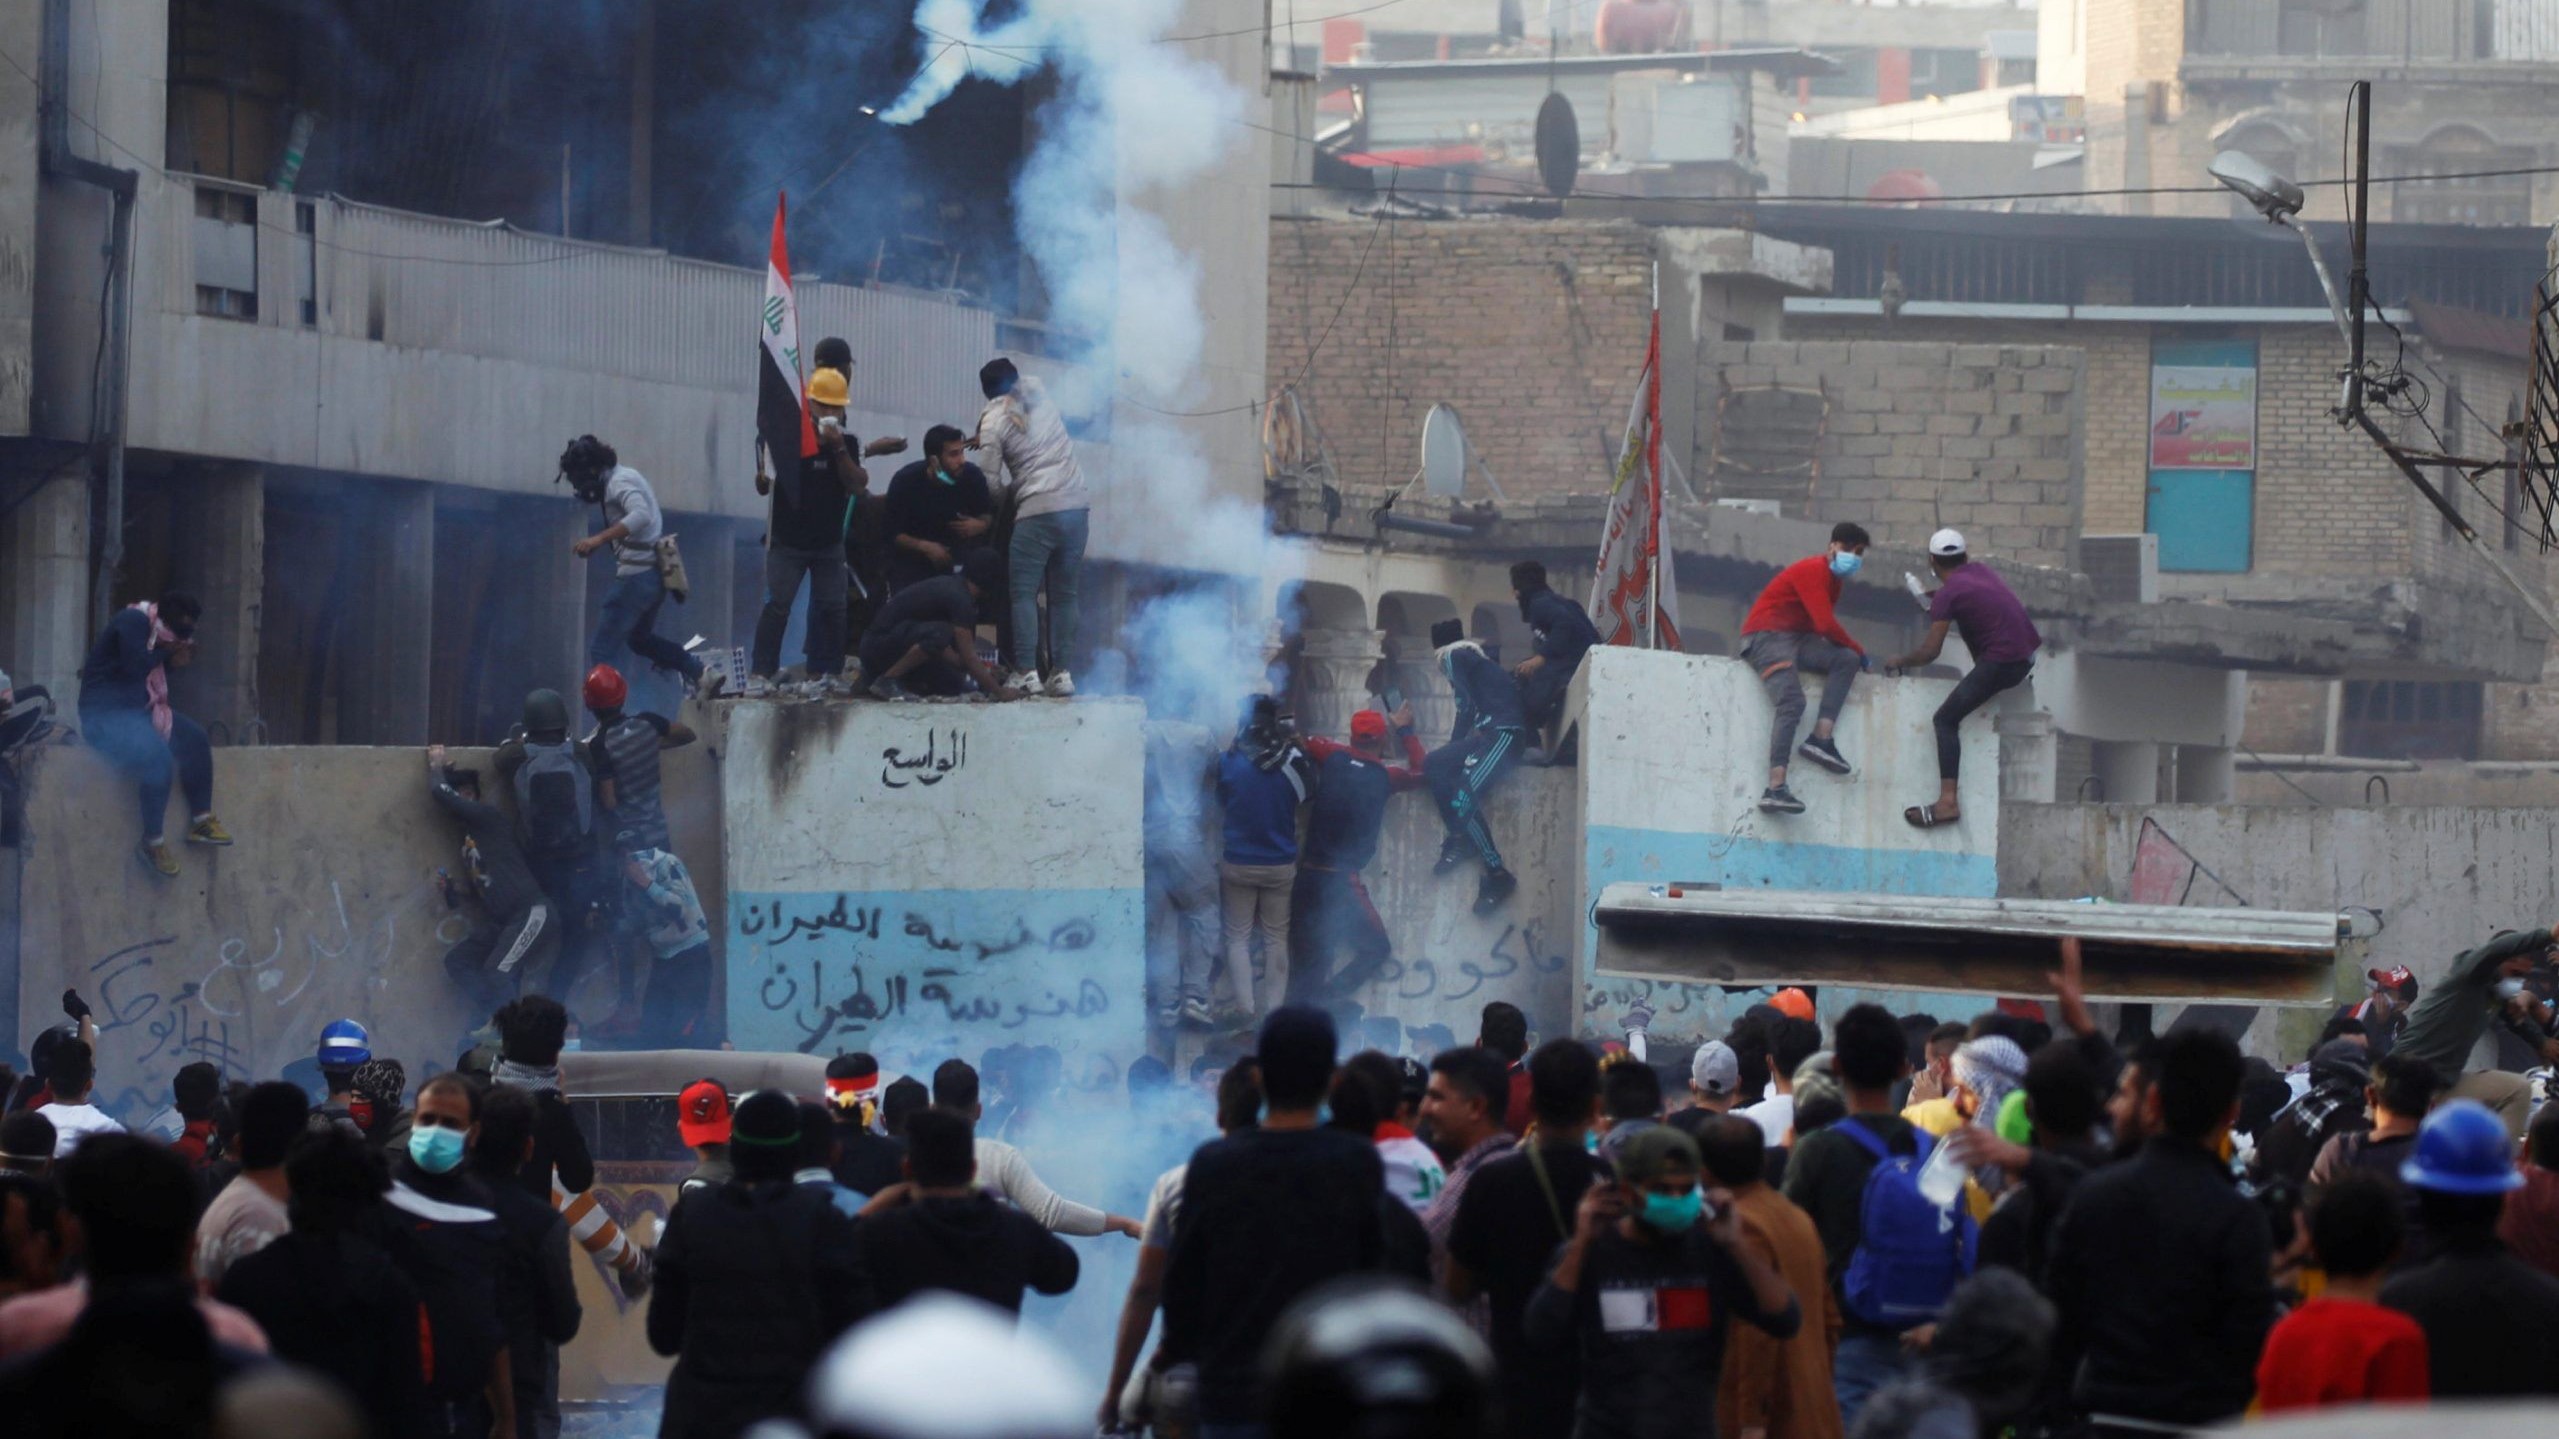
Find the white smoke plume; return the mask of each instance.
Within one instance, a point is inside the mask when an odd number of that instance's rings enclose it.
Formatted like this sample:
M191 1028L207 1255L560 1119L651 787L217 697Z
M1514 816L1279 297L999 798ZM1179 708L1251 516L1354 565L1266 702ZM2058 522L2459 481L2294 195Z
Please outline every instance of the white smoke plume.
M1182 16L1183 0L1024 0L1014 17L989 24L986 0L921 0L913 17L928 60L904 93L879 112L885 123L913 124L970 76L1008 85L1050 67L1059 87L1034 116L1038 137L1015 182L1017 234L1048 292L1051 330L1085 337L1090 349L1074 356L1082 382L1115 386L1116 396L1078 395L1063 381L1056 397L1072 412L1097 413L1113 400L1112 445L1122 501L1180 521L1197 568L1250 577L1244 595L1198 592L1152 601L1120 636L1154 710L1225 721L1239 695L1264 686L1260 626L1237 626L1237 598L1248 615L1267 614L1277 587L1296 576L1287 549L1272 542L1260 497L1220 495L1194 429L1159 419L1160 412L1196 410L1207 328L1197 263L1138 200L1194 182L1225 160L1243 132L1245 97L1221 70L1167 41ZM1217 423L1250 423L1240 414Z

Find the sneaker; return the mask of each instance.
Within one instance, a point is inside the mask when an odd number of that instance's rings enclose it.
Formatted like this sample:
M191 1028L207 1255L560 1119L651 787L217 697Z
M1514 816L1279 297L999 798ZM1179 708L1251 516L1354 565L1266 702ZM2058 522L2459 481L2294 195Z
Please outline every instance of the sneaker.
M1064 699L1074 697L1075 687L1071 673L1062 669L1051 673L1047 679L1045 692L1048 697Z
M1042 682L1035 670L1012 671L1005 680L1002 693L1009 698L1025 698L1039 696L1043 691Z
M1852 766L1839 751L1833 739L1814 737L1806 740L1799 748L1799 754L1834 774L1844 776L1851 773Z
M1479 881L1478 895L1472 907L1477 916L1487 916L1495 912L1517 889L1518 882L1514 874L1505 868L1487 869Z
M137 856L145 865L164 877L178 877L182 872L174 853L163 839L144 840L137 848Z
M830 674L817 681L818 697L824 699L841 699L850 698L861 692L855 683L840 674Z
M893 702L915 700L917 696L896 679L884 677L870 685L868 692L874 699Z
M1433 876L1443 876L1452 872L1466 862L1472 855L1471 847L1452 835L1444 840L1432 870Z
M1213 1029L1217 1022L1206 1003L1196 999L1184 1001L1178 1008L1177 1017L1180 1024L1185 1027L1200 1029Z
M188 842L211 846L230 846L235 842L232 836L213 815L207 815L191 824L186 836Z
M1807 806L1786 786L1780 785L1764 790L1757 807L1763 812L1777 814L1802 814Z

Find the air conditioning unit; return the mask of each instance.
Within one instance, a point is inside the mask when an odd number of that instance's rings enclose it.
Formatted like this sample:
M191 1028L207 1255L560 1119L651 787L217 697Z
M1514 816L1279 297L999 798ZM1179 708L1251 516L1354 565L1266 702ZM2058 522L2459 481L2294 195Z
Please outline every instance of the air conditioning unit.
M2096 598L2101 602L2150 604L2159 600L2158 536L2148 533L2113 535L2083 535L2080 542L2080 567L2090 577Z

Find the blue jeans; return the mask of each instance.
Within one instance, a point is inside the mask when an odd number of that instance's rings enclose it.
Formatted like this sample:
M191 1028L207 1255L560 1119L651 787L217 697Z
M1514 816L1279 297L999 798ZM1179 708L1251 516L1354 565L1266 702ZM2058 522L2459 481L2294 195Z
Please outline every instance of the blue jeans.
M190 818L210 813L212 805L213 767L207 733L188 716L173 712L169 739L162 741L146 709L101 709L81 711L82 734L88 745L139 786L139 805L144 839L162 838L173 775L183 785Z
M1858 1412L1875 1392L1907 1375L1912 1364L1897 1335L1854 1334L1842 1336L1834 1358L1834 1388L1843 1428L1853 1429Z
M1012 667L1019 672L1037 669L1039 616L1036 598L1045 579L1047 589L1052 672L1071 670L1070 651L1076 632L1080 571L1087 543L1089 510L1077 509L1016 519L1011 535L1008 562L1012 625Z
M618 576L602 610L587 653L589 666L611 662L617 645L626 644L633 653L658 668L683 674L689 682L700 678L703 665L675 642L654 633L654 622L667 597L662 580L655 568Z

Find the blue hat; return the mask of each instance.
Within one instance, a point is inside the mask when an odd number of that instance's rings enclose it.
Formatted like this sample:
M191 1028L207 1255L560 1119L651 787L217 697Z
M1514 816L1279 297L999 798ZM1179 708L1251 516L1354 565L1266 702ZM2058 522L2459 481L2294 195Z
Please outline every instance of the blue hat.
M2475 1195L2499 1194L2521 1188L2526 1181L2514 1165L2512 1141L2505 1125L2488 1107L2474 1100L2450 1100L2428 1116L2421 1127L2413 1157L2399 1167L2402 1181L2416 1188L2452 1194Z
M372 1057L367 1029L352 1018L333 1021L323 1029L316 1060L323 1069L351 1069L370 1061Z

